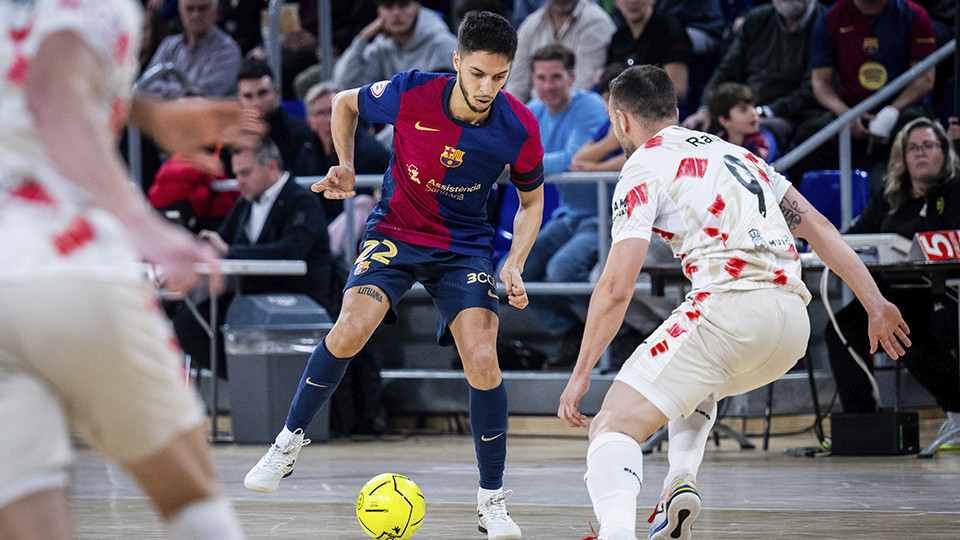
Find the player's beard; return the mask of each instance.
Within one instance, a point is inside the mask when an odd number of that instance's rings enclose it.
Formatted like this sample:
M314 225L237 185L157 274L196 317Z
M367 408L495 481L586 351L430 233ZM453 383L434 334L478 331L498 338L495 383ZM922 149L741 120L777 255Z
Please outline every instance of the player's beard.
M470 110L474 112L479 114L486 113L490 108L493 102L492 99L489 105L484 108L479 108L474 106L471 102L466 89L462 82L462 78L458 75L457 79L459 90L460 90L465 102Z

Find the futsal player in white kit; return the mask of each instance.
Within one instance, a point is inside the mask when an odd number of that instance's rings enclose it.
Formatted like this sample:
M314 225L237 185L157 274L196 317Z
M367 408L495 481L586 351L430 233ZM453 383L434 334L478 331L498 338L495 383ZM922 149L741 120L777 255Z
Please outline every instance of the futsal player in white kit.
M97 451L123 465L150 497L166 526L169 539L235 539L244 536L214 476L198 401L180 376L181 354L144 274L139 255L160 266L170 290L185 290L200 282L195 263L217 264L212 251L153 212L129 177L116 151L116 138L127 114L140 41L141 7L132 0L0 0L0 433L0 538L72 539L74 530L67 493L68 468L72 455L69 423ZM145 106L136 110L145 126L168 122ZM205 129L187 124L175 140L190 139Z
M810 333L806 305L811 298L802 280L794 239L804 237L828 267L845 280L870 315L871 349L880 344L895 359L910 345L907 326L896 307L883 298L866 268L837 232L777 171L744 149L713 136L677 126L677 103L670 79L660 67L636 65L612 81L608 111L615 134L629 157L620 174L613 201L612 246L600 279L591 298L582 345L574 371L560 399L558 416L572 426L586 427L586 417L576 409L588 389L591 370L620 327L653 232L663 237L680 259L692 286L682 305L627 358L591 424L585 482L601 527L597 537L603 540L636 539L636 503L643 476L641 443L664 424L669 424L669 469L649 532L650 539L690 538L690 528L701 507L695 479L716 414L716 400L766 385L786 373L804 353Z

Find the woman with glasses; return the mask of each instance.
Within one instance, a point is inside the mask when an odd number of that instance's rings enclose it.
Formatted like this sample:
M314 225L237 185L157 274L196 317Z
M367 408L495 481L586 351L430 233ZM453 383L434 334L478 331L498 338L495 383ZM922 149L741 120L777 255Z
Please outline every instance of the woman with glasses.
M875 195L849 233L896 233L911 239L917 232L960 229L960 162L943 127L935 120L918 118L905 125L893 141L883 193ZM891 284L878 280L883 295L898 307L911 330L913 345L902 358L903 363L917 381L929 391L948 415L941 432L960 426L960 386L957 355L958 336L957 309L955 301L943 295L936 295L928 288L891 288ZM875 412L877 408L867 376L854 360L832 326L828 323L825 334L829 358L844 412ZM858 302L852 302L836 314L837 323L852 349L872 368L868 349L866 313ZM941 449L960 449L960 436L944 443ZM951 120L951 133L960 132L956 117Z

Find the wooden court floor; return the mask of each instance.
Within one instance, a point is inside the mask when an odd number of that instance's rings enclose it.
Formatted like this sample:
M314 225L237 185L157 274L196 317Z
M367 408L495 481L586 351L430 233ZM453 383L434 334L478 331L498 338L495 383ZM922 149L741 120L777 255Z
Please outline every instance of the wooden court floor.
M722 438L719 447L709 444L698 480L704 508L694 527L695 538L706 539L959 539L960 535L960 453L938 453L933 459L919 460L915 456L873 457L793 457L785 449L817 445L810 431L801 434L773 437L769 451L760 450L760 438L753 439L758 449L742 451L734 441ZM427 502L425 522L413 539L484 540L476 528L475 501L477 475L470 436L419 431L407 435L343 438L304 447L294 472L274 494L257 494L242 487L243 476L267 448L262 445L214 445L213 456L222 481L249 538L369 539L357 523L353 505L359 487L380 472L400 472L419 483ZM512 418L504 487L514 492L507 505L527 539L584 539L595 520L582 479L587 444L583 432L572 432L545 418L527 423ZM164 538L163 530L142 494L121 469L81 449L75 470L74 503L80 539L137 539ZM646 539L646 521L658 497L667 467L666 447L645 457L638 513L638 536ZM921 420L921 445L934 438L940 419Z

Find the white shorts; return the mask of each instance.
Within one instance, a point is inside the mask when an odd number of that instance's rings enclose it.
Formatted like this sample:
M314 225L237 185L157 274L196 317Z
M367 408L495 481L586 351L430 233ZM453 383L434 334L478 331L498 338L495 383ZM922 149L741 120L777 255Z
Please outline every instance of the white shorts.
M795 293L771 288L758 290L692 294L675 310L666 321L643 342L626 361L616 378L634 388L671 419L690 414L701 401L713 393L717 399L743 393L776 380L789 370L805 352L809 336L809 319L803 299Z
M203 416L197 396L182 380L182 357L168 321L161 312L149 284L129 281L120 283L95 280L52 280L0 285L0 430L0 505L27 494L29 486L52 487L37 479L62 473L72 459L68 421L96 451L122 464L132 463L156 453L172 441L175 436L201 423Z

